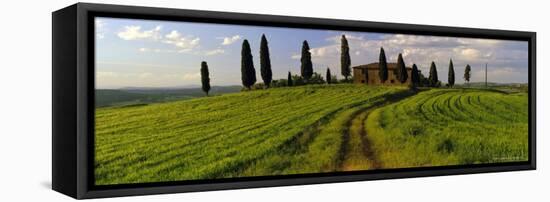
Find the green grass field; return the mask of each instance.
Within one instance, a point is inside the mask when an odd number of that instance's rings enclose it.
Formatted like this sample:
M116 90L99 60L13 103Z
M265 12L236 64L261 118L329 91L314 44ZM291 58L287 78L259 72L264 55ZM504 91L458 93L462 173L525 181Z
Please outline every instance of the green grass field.
M384 168L395 168L429 166L522 161L528 160L528 101L526 93L519 93L507 94L495 91L468 89L432 89L397 103L380 108L372 112L365 124L367 133L379 160Z
M407 167L515 161L527 160L527 97L525 93L506 94L493 91L469 89L463 90L440 89L426 90L416 94L403 87L370 87L362 85L340 84L336 85L314 85L286 88L278 88L226 94L217 96L136 106L96 108L95 177L98 185L224 178L233 177L277 175Z
M242 176L288 173L298 173L336 170L342 139L341 131L350 113L378 102L382 102L394 95L399 95L407 92L406 88L387 88L346 85L328 86L320 85L288 88L277 88L165 103L153 104L145 106L101 108L96 109L96 159L95 170L96 184L112 184L219 178L230 176ZM292 157L284 162L279 162L278 158ZM293 151L300 151L301 155L294 155Z

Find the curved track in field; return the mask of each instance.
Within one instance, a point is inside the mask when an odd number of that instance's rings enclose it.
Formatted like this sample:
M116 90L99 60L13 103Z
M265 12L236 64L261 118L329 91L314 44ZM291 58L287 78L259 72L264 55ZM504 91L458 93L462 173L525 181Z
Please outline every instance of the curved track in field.
M343 135L345 140L343 145L342 162L340 166L340 170L343 171L363 170L372 169L377 169L381 167L381 164L375 153L373 149L370 141L364 128L364 122L372 110L370 109L364 109L366 110L359 111L348 123L347 129Z
M337 170L340 171L369 170L382 168L382 163L376 154L375 150L372 148L372 144L365 128L365 122L371 112L376 109L390 104L398 102L414 94L413 92L407 92L399 95L395 95L388 97L385 101L376 103L368 107L360 108L351 115L345 124L342 133L342 139L343 139L341 148L340 163Z
M366 120L366 128L374 145L378 158L384 164L384 168L394 168L485 163L507 162L527 159L528 126L527 93L505 93L498 91L479 89L431 89L394 104L388 105L374 110Z
M111 184L153 182L176 180L211 179L235 176L251 176L311 172L334 170L336 164L334 156L338 151L339 143L333 144L341 141L340 130L341 121L348 116L340 116L343 112L348 113L352 109L383 99L385 95L397 93L403 90L398 88L377 88L347 84L337 85L316 85L287 88L277 88L187 100L130 107L109 107L96 109L95 125L95 174L96 184L106 185Z
M515 141L513 132L526 130L527 111L524 105L528 104L524 96L515 96L487 91L440 89L434 89L414 95L404 88L363 86L340 84L271 89L238 93L151 105L120 108L96 108L95 163L96 184L109 184L154 182L176 180L211 179L234 177L279 175L312 173L442 164L449 165L457 160L453 155L469 144L476 146L482 141L493 141L477 149L463 149L471 153L460 154L465 158L460 160L467 163L479 161L476 157L486 157L491 152L498 154L513 153L522 158L523 145L505 145ZM491 135L481 136L488 133L511 134L508 139ZM396 146L404 151L387 152L386 146ZM417 137L403 135L409 128L422 130L412 131ZM502 149L498 151L488 151L490 147ZM454 130L461 132L459 136L453 135ZM459 137L474 137L465 141ZM405 166L394 162L407 162ZM505 114L517 114L512 117Z

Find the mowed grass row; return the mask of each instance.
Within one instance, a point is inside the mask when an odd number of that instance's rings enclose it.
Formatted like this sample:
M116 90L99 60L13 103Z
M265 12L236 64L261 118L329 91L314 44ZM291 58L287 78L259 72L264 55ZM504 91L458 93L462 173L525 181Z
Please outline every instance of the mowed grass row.
M348 120L359 110L363 107L371 106L370 102L359 106L351 106L330 115L312 128L309 128L293 140L279 150L267 154L248 165L244 170L226 174L226 177L259 176L301 174L337 171L343 159L344 133L346 129ZM372 99L372 102L382 101L383 97L377 97L377 99Z
M382 164L382 168L394 168L485 163L520 161L528 161L528 97L526 93L507 94L488 90L462 89L431 89L423 92L397 103L380 108L372 112L367 119L365 125L367 136L372 143L374 151Z
M220 178L229 175L237 175L257 159L279 152L299 136L304 130L341 111L368 103L374 99L382 99L386 95L403 91L399 88L376 88L346 84L329 86L323 85L272 89L229 94L219 96L134 107L100 108L96 109L95 164L96 185L149 182ZM317 155L321 155L325 145L321 145Z
M273 175L304 174L310 173L331 172L353 170L365 170L371 168L373 162L366 158L363 153L363 144L360 133L362 124L355 126L356 122L360 123L366 118L367 110L394 101L406 98L414 93L403 87L393 87L393 91L379 96L374 96L369 98L364 102L354 105L349 105L338 111L325 117L304 131L275 152L269 153L250 164L242 170L232 173L228 173L226 177L258 176Z

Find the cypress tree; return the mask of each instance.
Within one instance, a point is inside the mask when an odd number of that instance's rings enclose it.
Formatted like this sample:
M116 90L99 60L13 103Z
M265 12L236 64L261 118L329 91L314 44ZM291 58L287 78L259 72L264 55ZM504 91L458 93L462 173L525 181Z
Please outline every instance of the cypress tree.
M202 89L206 94L207 97L208 95L208 93L211 88L210 83L209 72L207 64L205 61L202 61L201 64L201 70L200 68L201 76Z
M438 82L438 78L436 66L434 62L432 61L430 68L429 76L428 80L431 87L436 87L436 86Z
M419 86L420 81L420 77L418 69L416 65L417 64L413 64L411 74L411 81L413 88L417 88L415 87Z
M272 71L271 67L269 51L268 44L267 40L264 34L263 34L261 38L260 51L260 63L261 67L260 72L261 70L261 76L264 82L265 86L269 88L272 80Z
M349 76L351 75L351 71L350 67L351 65L351 61L349 51L349 47L348 42L345 36L346 35L342 35L341 40L341 73L344 77L347 82Z
M448 85L452 88L454 86L455 80L454 66L452 60L453 59L450 59L448 75Z
M305 39L302 46L301 59L301 75L306 81L310 79L313 73L313 70L311 58L310 48L307 41Z
M469 83L471 76L471 68L469 64L467 64L466 68L465 66L464 77L465 81L467 81Z
M250 46L246 38L243 42L241 54L241 73L242 83L246 88L250 89L252 85L256 82L256 73L253 64L253 55L252 57Z
M326 80L327 84L331 84L331 75L330 68L327 68L326 75Z
M380 51L379 62L379 76L381 83L385 83L385 82L388 78L388 74L387 63L385 53L383 48L381 47Z
M288 73L287 84L287 86L293 86L293 82L290 70Z
M407 71L406 68L401 52L398 56L398 60L396 70L397 74L397 78L401 83L405 83L407 81L408 77Z

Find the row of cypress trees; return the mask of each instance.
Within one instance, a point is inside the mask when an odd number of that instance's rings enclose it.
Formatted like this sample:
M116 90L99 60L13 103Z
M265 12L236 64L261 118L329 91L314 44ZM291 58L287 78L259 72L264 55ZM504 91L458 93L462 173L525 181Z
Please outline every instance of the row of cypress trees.
M248 40L245 39L242 44L241 57L241 78L243 86L249 89L256 83L256 74L255 69L253 63L253 58ZM265 86L269 88L272 80L272 74L270 56L267 39L266 40L265 34L262 34L260 45L260 73Z
M256 81L256 73L254 68L249 41L245 39L243 42L241 54L241 78L243 86L249 89L253 86ZM268 44L266 37L262 34L260 45L260 69L263 82L266 87L269 88L273 79L272 78L272 74L269 51ZM302 42L301 57L300 74L307 84L314 74L311 56L310 47L306 39ZM342 74L346 79L351 75L349 51L349 47L346 39L344 35L342 35L342 56L341 60L342 64ZM290 71L287 78L287 86L293 86L293 81ZM330 69L327 69L327 74L326 83L332 83L331 78Z
M253 58L249 42L245 39L243 42L241 52L241 78L243 86L249 89L257 82L256 73L253 62ZM272 81L272 73L269 49L267 40L264 33L262 35L260 45L260 72L264 85L269 88ZM412 64L411 79L412 87L415 88L419 86L423 83L427 83L431 87L436 87L441 84L438 78L436 64L432 61L427 82L420 81L424 78L421 74L416 64ZM309 43L305 39L302 44L301 57L300 61L301 63L300 70L301 76L307 83L314 73ZM346 36L342 34L341 39L341 73L346 82L351 75L351 60L349 52L349 45ZM394 74L400 83L405 83L408 78L406 67L401 52L398 56L397 67ZM388 78L388 71L387 62L384 49L381 46L379 58L379 78L384 84ZM201 64L201 77L202 89L207 95L210 88L210 81L207 63L204 60ZM451 58L449 65L448 78L448 83L449 87L454 86L455 80L454 66ZM464 75L464 79L469 82L471 73L471 67L467 64ZM327 68L326 77L326 83L331 84L331 80L332 76L329 68ZM287 82L287 86L292 86L293 82L291 72L288 72ZM368 71L364 74L367 81L369 76Z
M249 89L257 82L256 73L253 62L253 58L249 42L245 39L243 42L241 52L241 78L243 86ZM268 43L264 33L261 38L260 49L260 71L262 79L267 88L270 86L272 79L272 74L270 57L269 52ZM208 95L210 88L210 83L209 72L207 64L204 60L201 64L201 76L202 90Z
M399 82L404 83L408 80L408 76L404 60L401 53L398 56L397 67L394 73ZM388 78L388 71L386 58L384 49L382 48L380 49L379 64L379 76L380 80L384 83ZM429 87L437 87L441 83L438 78L437 68L433 60L430 66L429 76L427 82ZM411 72L411 79L412 87L416 87L420 86L422 82L421 79L423 77L418 69L417 65L413 64ZM449 64L448 77L448 81L447 85L450 87L453 87L455 83L455 77L454 66L451 58ZM471 76L471 68L469 64L465 67L464 78L468 83ZM368 80L368 73L367 75L366 75Z
M405 63L401 53L398 56L397 66L394 72L394 76L396 77L399 82L404 83L408 80L408 75ZM384 49L381 46L380 50L379 61L379 78L382 83L385 83L388 79L388 72L387 61ZM411 72L411 79L412 87L414 88L419 86L421 81L420 71L418 69L417 65L413 64ZM430 75L429 80L433 79L434 83L437 83L437 71L433 62L432 63L432 67L434 67L430 69ZM366 76L368 80L368 73Z
M256 73L253 62L253 58L249 42L245 39L243 42L241 52L241 78L243 86L249 89L257 82ZM261 38L260 47L260 71L264 85L269 88L272 81L272 73L268 43L264 33ZM302 44L300 73L302 78L306 81L310 80L314 73L312 64L310 48L307 40L304 40ZM342 51L341 58L341 71L346 81L351 74L351 68L350 70L351 60L349 54L349 46L344 34L342 35L341 42L341 47ZM208 96L208 92L210 89L210 81L207 63L204 60L201 64L201 75L202 89ZM327 68L326 77L326 82L330 85L332 76L329 68ZM287 86L292 86L293 82L291 72L288 71Z

